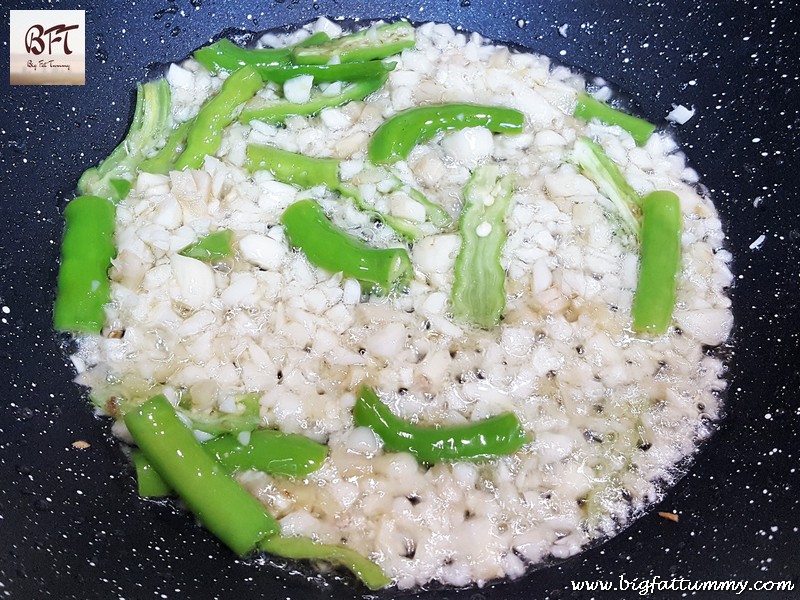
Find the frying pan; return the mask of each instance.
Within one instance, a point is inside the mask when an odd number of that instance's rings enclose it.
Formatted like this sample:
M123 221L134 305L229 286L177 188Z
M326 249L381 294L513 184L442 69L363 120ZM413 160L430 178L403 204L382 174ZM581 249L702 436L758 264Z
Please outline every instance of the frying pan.
M82 171L108 154L121 138L131 117L134 84L168 61L181 58L226 28L256 31L328 15L354 18L407 17L415 21L442 21L560 58L563 62L604 76L627 93L643 115L660 123L674 102L696 107L696 115L676 132L723 216L736 277L732 292L736 322L730 354L728 412L685 476L652 511L616 537L569 560L532 572L521 580L462 590L434 589L408 596L428 599L635 598L636 591L574 592L570 582L685 578L689 580L790 580L795 592L744 592L740 598L800 598L800 486L798 312L800 213L798 154L798 36L800 13L792 2L719 0L712 2L430 0L415 4L385 0L264 0L250 3L215 0L137 0L134 5L94 1L45 3L13 1L2 8L3 44L7 49L9 8L78 8L87 10L87 83L73 87L8 86L7 58L1 58L0 131L0 366L0 597L77 599L144 598L358 598L365 590L330 578L310 578L269 565L240 562L175 505L140 501L118 444L110 435L108 422L95 419L72 380L63 340L50 327L63 207ZM680 598L680 592L661 590L649 598ZM679 523L659 517L655 511L676 511ZM703 592L699 598L731 598L731 593ZM70 446L77 439L91 444L82 451ZM750 245L763 234L763 245Z

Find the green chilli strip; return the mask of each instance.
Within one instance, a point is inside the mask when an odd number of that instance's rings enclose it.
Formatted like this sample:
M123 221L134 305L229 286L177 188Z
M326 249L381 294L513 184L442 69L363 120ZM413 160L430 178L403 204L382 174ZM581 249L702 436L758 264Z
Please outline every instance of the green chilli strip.
M260 541L278 533L281 527L266 511L263 506L233 479L222 465L203 449L192 433L178 417L174 409L163 395L154 397L126 413L124 418L125 424L138 447L160 476L180 497L202 524L237 554L242 556L255 549Z
M68 203L65 210L65 230L61 248L61 257L53 319L55 330L82 333L100 333L105 321L105 306L110 300L110 285L108 277L108 270L116 253L114 242L115 206L111 200L94 196L79 196Z
M353 414L355 425L371 428L382 440L386 449L395 452L409 452L420 462L429 464L458 461L482 461L516 453L527 440L526 436L516 416L512 413L505 413L466 425L421 427L405 421L394 415L371 388L363 386L359 392Z
M459 227L461 238L461 246L455 264L455 276L451 296L453 314L456 319L488 329L497 325L502 317L506 302L505 285L505 272L500 261L501 252L507 238L505 221L511 202L513 187L510 176L501 177L497 165L488 165L477 168L464 188L463 205Z
M634 331L660 335L666 332L671 322L676 300L677 281L681 263L681 246L682 216L679 198L675 193L668 191L655 191L646 196L642 204L642 225L639 274L632 310Z

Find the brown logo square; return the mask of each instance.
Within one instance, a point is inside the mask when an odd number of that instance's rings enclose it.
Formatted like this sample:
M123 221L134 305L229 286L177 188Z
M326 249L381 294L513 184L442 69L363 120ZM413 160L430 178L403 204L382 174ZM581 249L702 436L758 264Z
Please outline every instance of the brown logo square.
M85 10L10 10L10 85L83 85L85 81Z

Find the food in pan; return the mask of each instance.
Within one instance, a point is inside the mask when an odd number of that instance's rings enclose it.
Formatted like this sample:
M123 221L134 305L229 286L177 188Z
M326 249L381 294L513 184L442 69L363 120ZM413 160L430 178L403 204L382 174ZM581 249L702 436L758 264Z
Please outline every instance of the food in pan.
M209 530L240 556L259 552L349 569L371 588L413 588L434 581L463 586L522 575L530 565L575 554L593 540L614 534L661 497L720 415L724 367L714 348L727 341L732 319L726 289L731 279L720 221L670 134L616 106L608 87L537 55L517 52L442 24L379 23L348 35L334 22L324 18L288 34L265 34L254 49L220 39L138 88L136 114L125 140L107 159L81 176L78 197L69 202L54 316L57 329L75 333L77 377L100 412L114 417L113 432L131 445L142 497L177 495Z

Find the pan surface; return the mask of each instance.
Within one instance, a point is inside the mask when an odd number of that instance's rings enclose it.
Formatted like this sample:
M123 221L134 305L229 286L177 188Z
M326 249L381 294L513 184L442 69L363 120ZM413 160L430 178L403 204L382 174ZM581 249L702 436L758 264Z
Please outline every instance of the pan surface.
M723 216L736 279L732 292L735 316L727 416L696 458L689 472L655 509L612 540L557 565L481 589L426 591L413 596L427 599L634 598L641 581L767 581L792 581L794 592L746 591L739 598L800 598L800 386L800 177L798 173L800 10L793 3L768 0L697 2L682 1L428 0L413 5L387 0L265 0L251 3L214 0L137 0L135 5L95 2L11 2L0 10L4 49L8 47L9 9L86 9L86 86L9 86L7 52L0 62L0 330L0 597L77 599L138 598L357 598L364 590L329 579L307 579L273 567L239 562L186 514L171 505L140 501L118 444L110 435L108 422L95 419L72 380L72 368L50 324L64 203L72 194L80 172L108 154L123 136L131 115L134 84L159 64L179 59L226 28L256 31L327 16L443 21L559 58L562 62L603 76L629 95L645 117L661 123L673 103L696 107L696 115L676 133ZM573 591L572 581L611 582L617 590L602 592ZM682 592L656 588L650 598L681 598ZM733 598L731 592L698 592L697 598ZM660 518L655 511L676 511L679 522ZM90 443L83 451L71 445L79 439Z

